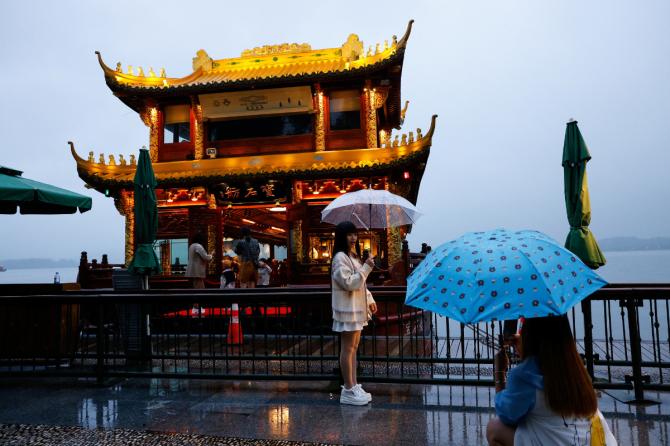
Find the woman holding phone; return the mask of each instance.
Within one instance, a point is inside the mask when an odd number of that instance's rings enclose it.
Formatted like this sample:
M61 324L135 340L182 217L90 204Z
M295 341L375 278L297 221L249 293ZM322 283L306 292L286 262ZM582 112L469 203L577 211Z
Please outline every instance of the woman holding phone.
M348 221L340 223L336 226L331 268L332 298L333 331L341 333L341 349L339 361L344 384L341 391L340 404L365 405L371 401L371 394L364 391L361 385L357 383L356 372L356 355L362 331L372 314L377 313L377 306L371 294L366 285L367 278L374 266L374 257L371 256L362 262L360 255L360 246L358 242L357 230L353 223Z

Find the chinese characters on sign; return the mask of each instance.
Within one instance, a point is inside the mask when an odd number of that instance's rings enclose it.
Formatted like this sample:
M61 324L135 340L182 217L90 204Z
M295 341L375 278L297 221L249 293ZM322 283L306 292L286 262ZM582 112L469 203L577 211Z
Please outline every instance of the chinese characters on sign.
M219 184L210 188L215 194L220 202L224 202L233 204L246 203L273 203L277 201L283 202L286 201L290 194L290 182L288 186L282 182L275 180L268 180L260 182L246 182L238 184L224 183Z

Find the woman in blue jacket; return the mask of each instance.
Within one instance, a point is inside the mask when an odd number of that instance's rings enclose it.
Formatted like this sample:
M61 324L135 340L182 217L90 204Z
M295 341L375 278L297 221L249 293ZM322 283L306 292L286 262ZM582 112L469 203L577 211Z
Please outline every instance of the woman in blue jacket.
M577 351L567 316L550 316L546 317L526 319L520 336L515 337L513 341L523 361L511 370L505 384L505 376L508 366L507 357L503 350L496 357L495 381L496 385L495 407L497 418L492 419L487 426L487 439L490 445L581 445L588 446L591 442L591 420L597 411L597 398L589 375Z

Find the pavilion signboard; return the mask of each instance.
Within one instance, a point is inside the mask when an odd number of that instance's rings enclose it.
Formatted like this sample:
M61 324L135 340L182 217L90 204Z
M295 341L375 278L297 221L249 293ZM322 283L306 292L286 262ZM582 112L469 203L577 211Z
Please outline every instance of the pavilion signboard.
M267 89L205 94L198 96L202 107L204 119L234 119L252 116L264 116L309 113L313 111L313 104L310 86L295 87Z
M265 180L261 181L247 181L220 183L209 187L210 191L214 193L219 203L228 204L252 204L275 203L278 201L281 203L286 202L290 194L290 182L275 180Z

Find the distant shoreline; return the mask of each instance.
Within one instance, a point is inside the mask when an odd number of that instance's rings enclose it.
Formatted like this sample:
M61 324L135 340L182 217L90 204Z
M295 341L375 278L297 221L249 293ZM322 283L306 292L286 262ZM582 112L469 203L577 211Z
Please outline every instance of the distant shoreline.
M651 252L660 251L658 252L666 251L670 251L670 248L646 248L620 249L614 249L608 248L610 249L602 248L601 246L601 250L605 253L626 252Z
M49 268L69 268L78 266L78 262L71 260L59 259L61 260L47 259L9 259L7 260L0 260L0 266L8 270L34 269Z

